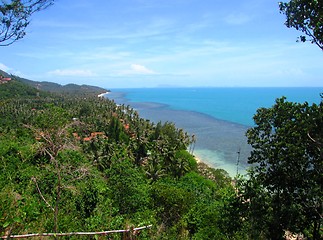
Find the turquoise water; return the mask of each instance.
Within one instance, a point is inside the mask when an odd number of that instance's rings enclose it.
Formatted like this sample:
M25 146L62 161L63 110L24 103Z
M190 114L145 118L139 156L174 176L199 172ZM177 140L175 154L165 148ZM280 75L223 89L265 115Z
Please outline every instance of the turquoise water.
M232 177L238 172L243 174L248 167L247 160L250 154L251 148L247 143L245 132L254 125L252 118L258 108L263 107L270 107L275 103L275 99L283 96L287 97L287 101L300 102L319 103L321 99L320 94L323 90L323 88L150 88L144 88L142 89L112 89L112 92L107 95L108 98L113 99L118 103L130 105L138 111L141 117L148 119L154 122L163 121L161 122L170 121L175 123L177 127L182 128L189 133L197 136L197 141L194 154L212 167L225 169Z
M163 88L152 88L150 89L122 89L122 92L126 92L126 97L131 102L149 102L166 104L172 109L195 111L207 114L215 118L242 124L248 126L252 126L253 122L252 118L258 108L263 107L270 107L275 103L275 99L283 96L287 97L287 101L302 102L306 101L310 103L320 103L320 93L323 92L323 88Z

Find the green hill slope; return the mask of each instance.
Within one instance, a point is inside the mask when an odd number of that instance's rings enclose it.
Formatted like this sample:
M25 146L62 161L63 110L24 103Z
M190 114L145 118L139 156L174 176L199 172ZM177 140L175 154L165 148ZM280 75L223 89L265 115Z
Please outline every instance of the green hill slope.
M76 94L89 94L96 95L109 91L109 90L100 87L87 85L81 85L73 84L61 85L56 83L43 81L42 82L38 81L35 81L12 75L9 74L4 71L0 70L0 76L7 77L11 77L12 79L28 85L38 90L40 90L55 93Z
M25 97L30 97L43 96L47 95L45 92L39 91L35 88L16 80L12 80L6 83L0 84L0 99L14 98Z

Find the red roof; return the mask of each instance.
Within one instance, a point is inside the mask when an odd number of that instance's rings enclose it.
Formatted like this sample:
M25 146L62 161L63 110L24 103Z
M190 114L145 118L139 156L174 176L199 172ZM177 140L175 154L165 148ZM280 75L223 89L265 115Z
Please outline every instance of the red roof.
M13 80L10 78L6 78L2 76L0 76L0 82L2 83L7 82Z

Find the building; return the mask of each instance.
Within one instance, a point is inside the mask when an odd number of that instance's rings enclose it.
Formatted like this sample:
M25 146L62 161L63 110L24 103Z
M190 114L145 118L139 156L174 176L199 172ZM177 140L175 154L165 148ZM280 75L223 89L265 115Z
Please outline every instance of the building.
M11 78L5 77L4 77L0 75L0 84L6 83L12 80Z

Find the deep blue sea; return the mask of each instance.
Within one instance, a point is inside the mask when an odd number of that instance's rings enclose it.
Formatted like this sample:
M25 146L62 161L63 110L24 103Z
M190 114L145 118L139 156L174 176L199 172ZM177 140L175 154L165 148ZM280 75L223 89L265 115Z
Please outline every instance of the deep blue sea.
M194 154L204 162L216 168L222 168L229 172L230 176L234 176L237 172L244 173L247 167L247 160L250 153L251 149L247 142L245 135L246 130L254 125L252 118L258 108L263 107L270 107L275 104L275 99L285 96L288 101L299 102L319 103L321 99L319 94L323 92L323 88L138 88L136 89L112 89L112 92L106 95L110 99L114 99L117 103L130 105L138 111L141 117L146 118L154 122L163 121L161 122L170 121L175 123L177 127L182 128L190 134L195 134L197 137L197 141Z

